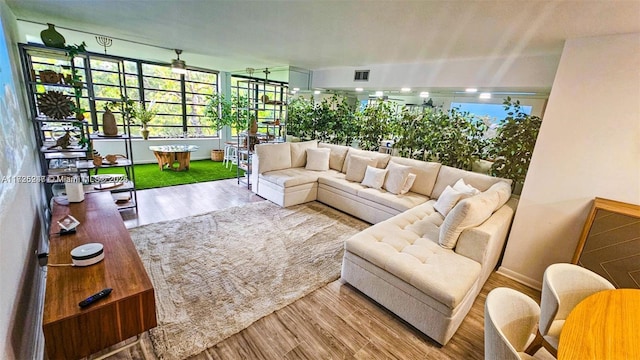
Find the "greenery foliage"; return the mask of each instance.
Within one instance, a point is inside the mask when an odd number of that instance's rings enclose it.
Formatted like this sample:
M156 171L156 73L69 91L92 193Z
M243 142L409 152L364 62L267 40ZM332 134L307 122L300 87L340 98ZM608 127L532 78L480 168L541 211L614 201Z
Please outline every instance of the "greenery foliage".
M323 142L338 144L349 144L358 137L359 131L359 124L355 110L355 106L349 103L347 99L334 95L330 98L325 98L319 103L314 102L314 98L306 99L301 97L292 100L287 109L287 129L289 134L304 139L316 139Z
M455 108L447 111L437 108L426 108L421 111L411 110L403 106L399 111L392 102L378 100L370 104L362 110L357 110L344 99L335 96L318 102L311 99L297 98L292 100L288 108L287 132L303 140L314 139L325 142L350 145L353 140L359 141L359 148L376 151L383 140L394 140L394 148L400 156L428 161L436 161L449 166L467 170L471 170L474 163L479 159L495 161L492 171L493 175L513 179L515 184L524 180L541 123L540 117L526 115L521 110L519 101L512 101L510 97L504 100L505 109L509 110L508 117L499 124L496 137L492 139L487 138L488 125L481 119Z
M492 166L492 171L494 175L511 179L516 183L523 183L529 167L532 155L542 122L541 117L528 115L521 111L521 106L519 100L512 101L511 97L507 97L503 103L508 116L501 122L498 128L496 137L492 139L488 152L495 160Z

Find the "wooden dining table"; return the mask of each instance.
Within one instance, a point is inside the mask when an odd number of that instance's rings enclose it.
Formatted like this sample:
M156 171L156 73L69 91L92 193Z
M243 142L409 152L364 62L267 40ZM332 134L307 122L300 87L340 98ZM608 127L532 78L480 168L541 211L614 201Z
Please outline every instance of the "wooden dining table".
M564 324L559 340L558 355L558 360L571 360L636 359L640 359L640 289L616 289L597 292L584 299L571 311Z

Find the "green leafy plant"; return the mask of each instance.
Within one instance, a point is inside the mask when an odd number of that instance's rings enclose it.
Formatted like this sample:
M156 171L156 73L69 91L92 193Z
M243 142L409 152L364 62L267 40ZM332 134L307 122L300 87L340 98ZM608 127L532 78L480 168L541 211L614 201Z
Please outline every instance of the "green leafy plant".
M360 121L359 147L366 150L378 151L381 141L391 137L394 122L393 118L397 115L389 101L378 101L368 105L363 111L358 113L359 123Z
M77 69L73 66L75 57L80 53L86 52L86 45L84 41L79 45L76 44L65 46L66 54L71 65L71 83L74 93L75 103L70 103L71 111L76 115L76 119L80 120L84 120L84 113L87 111L80 105L80 100L82 96L83 85L81 76L78 74ZM81 121L73 122L73 124L81 133L78 144L83 148L89 145L89 141L83 130L83 124Z
M223 94L215 93L207 97L207 102L205 106L204 114L206 118L210 123L212 128L219 132L225 126L232 127L238 134L242 131L248 129L251 121L255 120L255 113L248 111L248 97L241 95L237 97L234 93L229 100ZM221 136L218 140L220 148Z
M489 148L489 154L494 157L494 163L491 170L493 175L508 178L513 180L513 187L524 182L530 164L531 158L539 132L542 121L541 117L526 114L522 110L519 100L512 101L511 97L507 97L503 103L508 116L502 120L498 128L496 137L492 139Z
M314 103L313 98L309 99L299 97L290 101L287 108L287 133L291 135L299 138L302 140L308 140L315 139Z
M137 117L140 121L144 128L150 122L154 119L157 114L157 110L153 109L153 103L148 106L149 107L142 106L142 104L138 105L135 111L136 111Z

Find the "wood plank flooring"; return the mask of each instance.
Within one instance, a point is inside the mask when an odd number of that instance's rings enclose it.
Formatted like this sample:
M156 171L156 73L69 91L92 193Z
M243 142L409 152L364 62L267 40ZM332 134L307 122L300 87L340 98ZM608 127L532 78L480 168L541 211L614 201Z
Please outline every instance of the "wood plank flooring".
M539 302L540 292L494 272L487 281L469 313L456 333L447 345L441 346L349 285L337 280L315 291L303 298L257 321L246 329L224 340L215 346L192 358L193 360L218 359L443 359L484 359L484 304L486 296L491 289L502 286L510 287L525 293ZM251 202L263 200L232 179L221 181L138 191L139 211L123 213L126 225L130 227L197 214ZM136 346L122 354L113 357L119 359L142 359L144 352L148 358L154 359L153 350L147 346L143 349Z

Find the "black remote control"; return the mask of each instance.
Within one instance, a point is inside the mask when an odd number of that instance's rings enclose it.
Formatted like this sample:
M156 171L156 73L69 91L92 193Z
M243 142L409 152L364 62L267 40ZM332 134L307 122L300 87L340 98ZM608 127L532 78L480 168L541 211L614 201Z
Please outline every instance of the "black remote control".
M99 292L87 298L79 303L79 307L84 307L88 306L101 299L107 296L112 292L112 288L105 288Z

